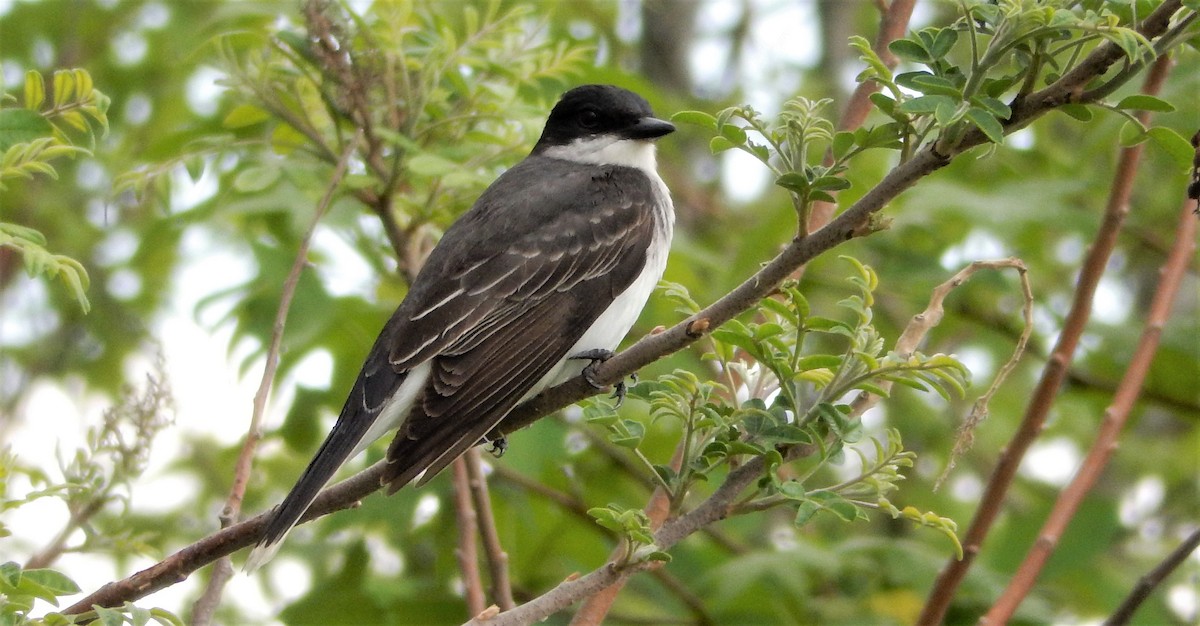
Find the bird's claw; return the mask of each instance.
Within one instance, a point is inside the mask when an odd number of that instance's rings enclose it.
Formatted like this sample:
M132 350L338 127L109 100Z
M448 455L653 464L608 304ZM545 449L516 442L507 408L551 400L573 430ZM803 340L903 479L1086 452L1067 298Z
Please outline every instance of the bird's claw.
M492 439L484 438L484 442L488 444L487 450L493 457L498 459L504 455L508 448L507 440L505 435L501 434Z
M572 359L589 360L589 364L583 368L581 375L594 389L601 390L607 387L598 382L595 377L595 367L613 357L615 353L611 350L601 349L591 349L569 357ZM622 379L613 385L613 392L610 397L616 400L615 408L619 408L622 404L627 393L627 386ZM629 376L633 384L637 384L637 374L633 373Z

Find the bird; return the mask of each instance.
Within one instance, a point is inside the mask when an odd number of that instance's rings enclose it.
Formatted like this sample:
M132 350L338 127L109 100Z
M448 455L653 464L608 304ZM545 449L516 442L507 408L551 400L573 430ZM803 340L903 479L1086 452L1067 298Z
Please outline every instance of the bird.
M634 92L612 85L580 85L565 92L551 110L541 135L526 158L500 175L443 235L411 283L410 289L375 341L333 427L293 488L274 511L244 567L249 573L270 559L325 485L343 464L394 428L382 480L389 494L410 483L423 484L472 447L493 439L501 451L507 443L496 429L513 408L543 390L581 375L597 388L593 367L610 356L633 325L665 271L675 217L670 192L657 171L656 140L676 130L670 122L655 117L649 102Z

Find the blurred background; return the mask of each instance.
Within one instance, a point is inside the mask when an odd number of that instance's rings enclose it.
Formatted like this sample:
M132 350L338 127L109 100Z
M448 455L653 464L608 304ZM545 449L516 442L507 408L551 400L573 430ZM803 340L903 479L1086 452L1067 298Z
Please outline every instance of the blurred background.
M306 99L301 73L278 69L301 50L306 17L292 2L0 1L0 61L5 92L19 96L27 71L84 67L111 101L109 128L90 155L55 163L59 177L8 181L0 192L0 220L40 230L51 250L80 260L91 278L88 313L58 281L25 273L19 256L0 246L0 445L13 456L6 498L72 479L91 485L68 496L42 498L1 515L0 560L37 561L70 575L86 592L144 567L216 529L249 418L283 281L334 167L265 104L261 88L295 84L280 109L309 112L314 129L327 130ZM862 66L846 37L875 38L880 10L866 0L708 0L501 2L494 7L449 0L405 3L346 2L381 51L412 45L414 63L445 62L444 83L428 85L424 121L393 197L394 231L382 224L367 195L379 174L359 161L317 230L291 313L245 511L254 515L280 500L326 433L375 335L404 295L411 270L438 235L498 173L528 152L556 95L575 83L614 82L645 95L661 116L747 103L771 118L792 95L833 99L824 113L836 120ZM968 398L948 403L935 394L901 393L863 418L869 435L896 427L918 459L894 502L951 517L965 530L999 451L1014 431L1070 302L1079 265L1100 223L1116 160L1123 118L1098 114L1087 122L1052 113L992 150L978 149L924 180L885 210L889 230L849 242L810 264L801 284L814 309L830 316L849 290L838 254L856 257L880 274L874 321L890 343L940 283L971 260L1018 256L1028 265L1037 305L1031 347L942 489L934 491L963 415L1010 353L1021 327L1019 287L1014 275L982 274L950 296L946 320L932 332L923 351L957 354L977 382ZM854 525L820 517L797 529L787 509L728 520L676 547L664 575L633 577L608 618L611 624L910 624L952 548L941 535L880 515ZM1018 615L1022 623L1095 623L1200 520L1200 324L1195 258L1121 446ZM264 572L233 579L217 620L224 623L452 623L464 618L449 475L298 529ZM999 521L952 608L948 623L973 622L1008 581L1058 493L1086 452L1136 341L1174 229L1187 173L1152 143L1144 155L1126 226L1096 296L1091 320L1046 430L1030 452ZM615 539L583 514L529 485L546 486L583 506L643 506L650 486L597 428L578 425L578 409L509 437L510 453L493 464L491 493L519 602L604 561ZM660 143L660 168L675 198L679 225L666 279L687 286L696 302L708 304L749 276L794 236L796 213L761 163L735 150L713 156L701 128L683 126ZM1196 623L1200 564L1194 556L1138 614L1139 624ZM1180 107L1155 119L1188 137L1200 126L1198 51L1185 47L1161 97ZM873 151L855 159L838 204L848 206L896 163L893 152ZM138 603L185 614L205 582L200 574ZM644 452L658 463L669 459L679 428L649 421ZM665 298L654 296L630 339L682 318ZM642 370L645 380L678 367L706 372L700 344ZM911 28L955 20L955 4L919 2ZM431 52L446 31L458 37L445 58ZM106 422L123 445L97 445ZM466 111L486 121L470 127L452 123ZM644 417L646 405L632 401L622 415ZM353 464L353 470L381 457L381 445ZM397 232L412 256L396 258Z

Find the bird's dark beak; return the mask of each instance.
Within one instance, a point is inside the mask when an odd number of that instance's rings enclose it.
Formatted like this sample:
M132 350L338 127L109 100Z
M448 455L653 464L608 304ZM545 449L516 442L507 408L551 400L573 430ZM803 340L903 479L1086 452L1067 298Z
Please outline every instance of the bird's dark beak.
M652 139L664 136L675 131L675 126L669 122L652 117L644 117L632 126L627 129L624 134L631 139Z

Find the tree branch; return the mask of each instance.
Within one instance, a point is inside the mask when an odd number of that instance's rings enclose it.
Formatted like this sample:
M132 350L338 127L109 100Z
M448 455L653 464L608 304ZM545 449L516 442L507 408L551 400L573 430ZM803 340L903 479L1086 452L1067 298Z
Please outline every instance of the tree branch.
M486 599L483 592L483 584L478 565L478 554L474 531L476 527L477 514L474 507L470 491L470 479L467 466L467 454L452 463L455 511L458 534L458 546L456 556L464 583L466 606L469 614L476 615L486 609Z
M302 272L306 264L310 242L318 224L327 212L338 186L347 169L349 160L362 136L360 130L340 157L331 179L310 223L299 243L295 258L281 289L280 301L273 324L271 338L260 383L253 401L253 409L248 430L235 465L234 478L226 503L219 517L221 528L227 528L238 519L253 463L254 454L262 437L262 419L278 365L281 344L289 310ZM217 560L208 583L201 595L193 604L191 617L193 626L206 626L211 623L217 607L220 603L224 587L233 574L232 562L227 555Z
M1187 267L1187 263L1195 249L1196 220L1192 213L1197 201L1189 200L1184 203L1176 232L1175 244L1160 273L1160 280L1153 296L1144 330L1110 405L1106 410L1095 440L1076 475L1060 494L1038 536L1008 586L982 620L981 624L1005 624L1032 588L1039 574L1084 499L1094 486L1118 445L1118 441L1147 375Z
M1191 533L1187 538L1160 563L1143 577L1139 579L1138 583L1113 614L1104 622L1104 626L1122 626L1128 623L1136 611L1162 581L1175 569L1184 562L1189 555L1200 545L1200 527Z
M1144 143L1122 149L1102 224L1080 271L1072 305L1064 321L1062 330L1030 400L1018 429L1002 452L980 499L980 504L963 540L964 557L949 561L935 581L918 621L920 625L930 626L941 622L959 585L967 573L1003 506L1008 489L1026 452L1039 435L1068 370L1080 338L1089 319L1096 289L1105 270L1128 212L1128 204ZM1166 73L1164 68L1148 77L1145 93L1156 94ZM1051 86L1048 97L1054 99L1064 92ZM1106 58L1104 44L1091 55ZM1079 80L1075 72L1069 72L1062 80ZM1090 57L1081 66L1095 66ZM1142 111L1143 123L1148 119Z

